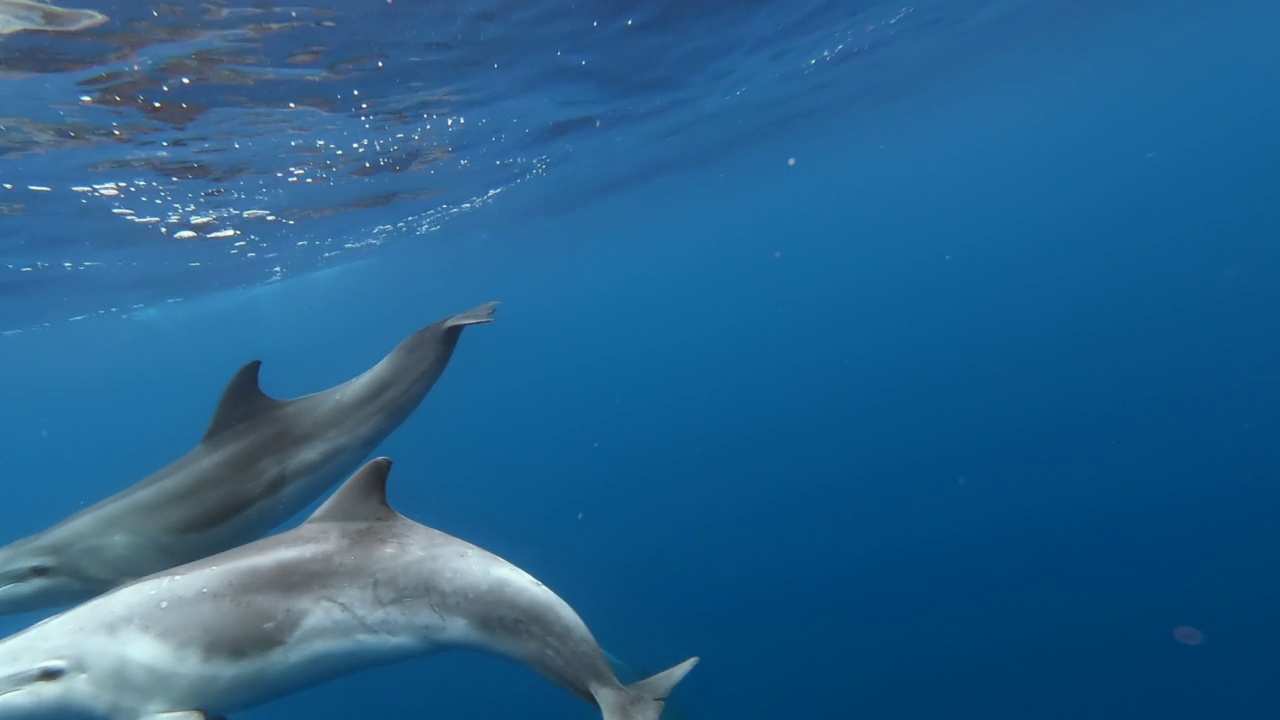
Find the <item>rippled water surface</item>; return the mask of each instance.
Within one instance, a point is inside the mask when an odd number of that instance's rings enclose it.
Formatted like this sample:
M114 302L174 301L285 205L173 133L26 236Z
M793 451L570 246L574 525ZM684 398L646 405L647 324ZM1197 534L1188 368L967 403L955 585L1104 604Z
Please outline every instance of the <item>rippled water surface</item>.
M546 212L567 209L690 162L701 162L809 116L866 109L935 78L992 44L1016 39L1001 29L1029 12L1079 16L1090 8L981 0L914 4L830 0L703 2L339 2L280 5L258 2L83 3L65 10L81 15L36 17L24 0L5 0L8 34L0 35L0 223L0 291L6 299L0 323L9 332L96 314L118 314L219 289L274 282L357 257L386 242L422 242L457 216L517 194ZM52 31L21 29L39 19Z

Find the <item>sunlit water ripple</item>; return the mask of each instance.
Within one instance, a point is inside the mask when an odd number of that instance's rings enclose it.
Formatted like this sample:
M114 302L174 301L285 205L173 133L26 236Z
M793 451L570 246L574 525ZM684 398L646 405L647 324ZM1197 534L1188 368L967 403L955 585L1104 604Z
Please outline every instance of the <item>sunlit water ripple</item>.
M249 2L105 3L85 0L65 6L98 11L109 20L75 32L17 32L0 37L0 291L0 330L16 332L68 319L129 314L141 308L224 289L275 282L359 257L380 245L429 235L457 215L501 200L518 186L529 186L548 207L564 209L688 163L699 162L800 118L900 91L905 66L926 70L968 50L971 36L1017 8L1019 3L982 0L907 5L850 1L614 2L339 3L272 7Z

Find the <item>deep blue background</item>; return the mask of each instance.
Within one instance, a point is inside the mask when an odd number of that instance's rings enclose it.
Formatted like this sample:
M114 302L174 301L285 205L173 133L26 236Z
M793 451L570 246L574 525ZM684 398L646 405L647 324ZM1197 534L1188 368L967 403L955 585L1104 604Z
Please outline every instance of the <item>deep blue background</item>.
M800 121L712 163L694 164L574 211L539 217L532 198L457 221L447 243L393 246L359 266L139 319L72 325L5 339L0 419L8 489L1 526L9 537L31 532L182 454L200 434L223 384L245 359L262 357L264 390L282 396L314 391L359 372L416 327L490 299L503 301L496 324L468 330L447 373L419 411L378 451L395 459L391 495L402 512L494 550L539 576L571 602L615 654L649 672L698 653L704 660L677 691L673 717L1273 718L1277 716L1280 471L1280 174L1280 98L1271 3L1125 3L1073 26L1068 14L882 105ZM370 671L241 715L245 718L379 716L589 718L596 712L521 667L457 653ZM1176 625L1202 629L1203 646L1176 644Z

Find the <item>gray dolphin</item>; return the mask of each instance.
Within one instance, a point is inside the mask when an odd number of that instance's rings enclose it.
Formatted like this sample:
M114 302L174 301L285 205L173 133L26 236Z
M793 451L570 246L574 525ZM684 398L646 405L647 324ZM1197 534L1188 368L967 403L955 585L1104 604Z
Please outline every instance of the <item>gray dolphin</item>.
M131 487L73 515L46 530L0 548L0 615L77 603L139 577L235 547L263 535L303 509L354 470L417 407L445 369L465 326L492 321L496 301L443 319L410 335L367 372L328 390L288 400L271 399L259 387L260 360L247 363L228 384L202 441L184 456Z
M604 720L657 720L672 689L699 660L695 657L642 681L622 686L583 620L564 600L523 570L481 548L403 517L386 502L386 481L392 462L383 456L367 463L298 527L225 552L137 580L0 641L0 720L53 716L107 720L200 720L223 717L348 673L449 648L473 648L521 662L601 709Z

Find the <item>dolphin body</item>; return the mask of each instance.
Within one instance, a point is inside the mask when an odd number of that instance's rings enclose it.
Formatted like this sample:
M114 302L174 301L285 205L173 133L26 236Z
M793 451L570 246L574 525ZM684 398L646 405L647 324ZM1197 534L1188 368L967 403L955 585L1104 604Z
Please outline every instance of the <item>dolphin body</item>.
M449 648L472 648L516 660L600 708L604 720L657 720L672 689L699 660L695 657L642 681L622 686L590 631L573 609L540 581L505 560L474 545L403 517L386 503L386 481L392 462L383 456L366 463L300 526L228 551L134 581L0 641L0 720L55 717L101 720L209 720L252 707L345 674Z
M359 466L417 407L446 368L464 327L491 321L497 302L444 318L412 334L368 371L328 390L288 400L273 399L262 392L258 383L261 361L247 363L228 384L202 441L184 456L131 487L69 517L53 527L0 548L0 615L74 604L135 579L241 545L262 536L310 504Z

